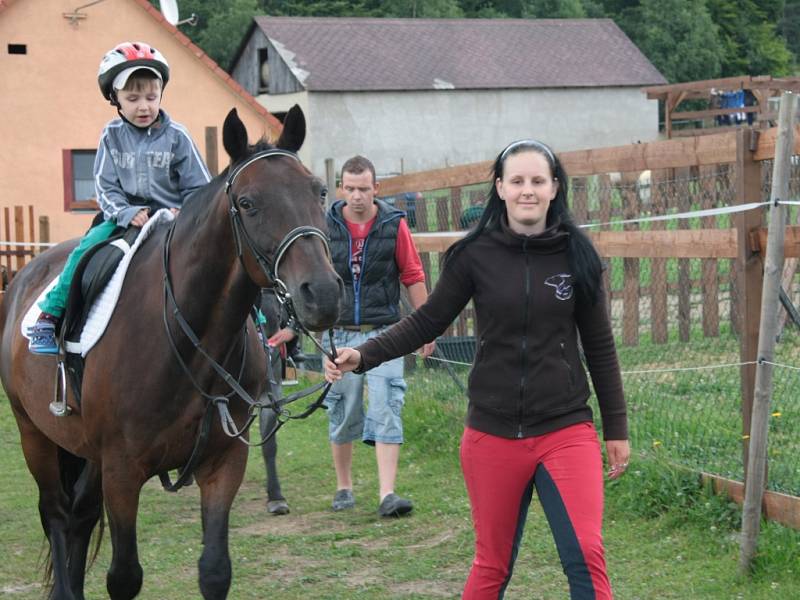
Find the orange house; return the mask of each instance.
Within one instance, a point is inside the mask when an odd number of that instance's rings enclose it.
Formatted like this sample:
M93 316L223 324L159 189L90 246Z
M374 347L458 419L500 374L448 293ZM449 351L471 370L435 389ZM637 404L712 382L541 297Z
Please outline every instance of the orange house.
M145 41L160 50L169 62L172 74L161 105L173 118L187 127L204 157L211 157L209 168L221 170L229 163L222 145L222 124L228 111L235 106L249 133L252 143L263 136L274 139L282 124L182 33L168 22L147 0L102 0L92 3L79 0L0 0L0 128L0 207L33 205L36 218L45 214L49 219L51 241L59 242L84 233L96 211L91 171L94 154L103 126L116 115L116 109L103 100L96 77L102 55L122 41ZM218 154L217 166L213 159L215 149Z

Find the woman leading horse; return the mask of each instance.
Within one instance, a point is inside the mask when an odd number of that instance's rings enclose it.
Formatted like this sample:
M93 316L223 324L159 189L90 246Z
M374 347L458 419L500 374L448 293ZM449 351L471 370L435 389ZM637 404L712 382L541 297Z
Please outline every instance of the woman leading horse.
M0 309L0 374L17 421L26 462L38 485L40 518L50 546L52 566L52 598L81 600L90 534L101 518L105 502L113 548L106 584L112 600L133 598L139 593L144 575L137 555L136 522L140 489L150 477L187 465L206 411L227 395L230 414L239 428L248 420L248 406L219 375L209 359L221 364L254 399L265 391L265 360L253 328L246 328L247 317L261 287L279 286L306 328L320 330L332 326L338 315L341 283L329 263L323 229L322 186L294 156L305 138L305 120L297 106L288 112L281 137L274 147L262 142L249 147L246 129L233 110L223 126L223 142L232 166L188 200L172 226L155 230L132 259L116 309L102 338L86 357L80 405L67 385L67 401L73 411L68 417L55 417L49 410L56 370L56 358L29 353L19 324L44 287L59 273L74 242L66 242L36 258L15 277ZM200 590L204 598L225 598L232 578L228 546L228 523L231 504L244 476L248 446L226 434L215 417L201 455L191 470L201 490L203 549L198 565Z

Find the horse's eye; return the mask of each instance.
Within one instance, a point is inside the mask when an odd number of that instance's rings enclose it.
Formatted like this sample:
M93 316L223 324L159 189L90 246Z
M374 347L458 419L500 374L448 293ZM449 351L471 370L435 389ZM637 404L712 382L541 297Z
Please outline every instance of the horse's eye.
M240 198L238 203L241 210L248 210L254 207L252 201L247 198L242 197L244 198Z
M321 189L320 193L320 197L321 201L323 204L327 201L328 195L328 190L327 186L323 186Z

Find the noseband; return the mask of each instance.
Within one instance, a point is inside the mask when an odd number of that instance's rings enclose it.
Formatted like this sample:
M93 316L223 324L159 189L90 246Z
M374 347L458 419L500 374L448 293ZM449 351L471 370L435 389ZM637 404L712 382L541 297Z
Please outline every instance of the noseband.
M300 226L287 233L278 245L272 259L265 255L245 228L233 189L234 183L243 170L258 160L264 159L274 156L285 156L300 162L296 154L286 150L274 148L258 152L232 170L226 181L225 192L229 200L229 214L233 231L238 258L244 267L242 239L264 274L274 287L277 298L281 304L286 304L290 297L286 284L280 279L279 268L282 260L291 245L298 239L315 236L322 241L329 261L331 257L327 236L318 228L311 226Z

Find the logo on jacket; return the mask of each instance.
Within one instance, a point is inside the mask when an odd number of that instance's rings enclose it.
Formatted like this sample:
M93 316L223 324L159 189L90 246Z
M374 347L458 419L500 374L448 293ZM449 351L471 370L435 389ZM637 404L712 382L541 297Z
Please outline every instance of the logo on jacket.
M571 274L561 273L561 274L550 276L544 281L545 285L555 288L555 296L558 300L565 301L573 297L573 287L570 282L571 278Z

